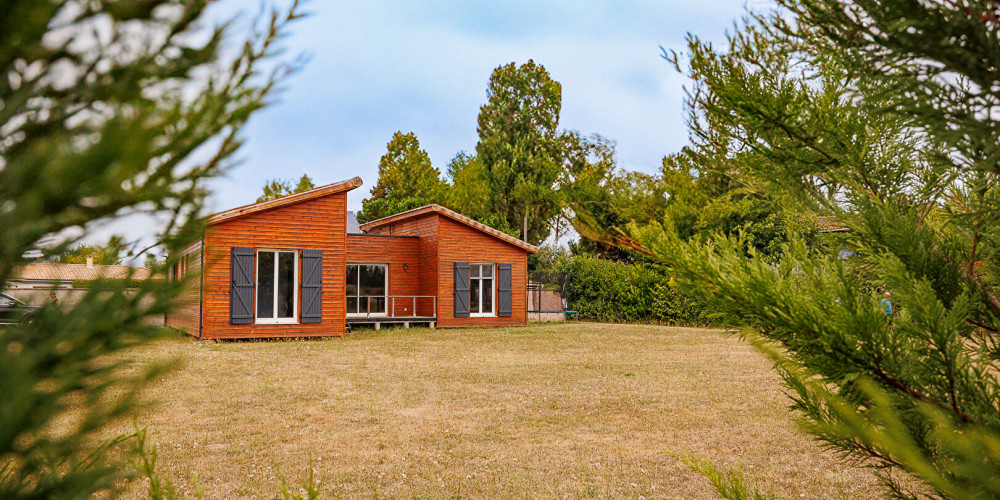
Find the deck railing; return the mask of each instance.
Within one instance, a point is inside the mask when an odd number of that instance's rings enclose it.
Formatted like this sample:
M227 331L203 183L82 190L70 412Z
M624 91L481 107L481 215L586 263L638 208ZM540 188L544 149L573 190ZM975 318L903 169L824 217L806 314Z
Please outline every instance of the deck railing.
M346 297L345 302L348 318L437 318L437 296L385 296L374 296Z

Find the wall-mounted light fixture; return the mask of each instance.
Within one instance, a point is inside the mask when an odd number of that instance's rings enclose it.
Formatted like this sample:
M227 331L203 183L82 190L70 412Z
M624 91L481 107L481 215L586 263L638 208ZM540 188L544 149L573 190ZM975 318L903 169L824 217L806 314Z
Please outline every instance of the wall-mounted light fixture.
M404 263L404 270L408 270L408 264L406 263Z

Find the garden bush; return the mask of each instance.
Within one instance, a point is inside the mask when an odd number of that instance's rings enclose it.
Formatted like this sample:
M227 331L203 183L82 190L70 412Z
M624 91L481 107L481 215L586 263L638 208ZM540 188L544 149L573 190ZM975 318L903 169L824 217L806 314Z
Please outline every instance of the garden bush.
M564 297L568 302L570 309L578 310L581 319L611 322L657 322L685 325L706 324L718 322L703 314L690 300L673 290L669 274L657 266L607 260L591 255L565 255L555 263L555 272Z

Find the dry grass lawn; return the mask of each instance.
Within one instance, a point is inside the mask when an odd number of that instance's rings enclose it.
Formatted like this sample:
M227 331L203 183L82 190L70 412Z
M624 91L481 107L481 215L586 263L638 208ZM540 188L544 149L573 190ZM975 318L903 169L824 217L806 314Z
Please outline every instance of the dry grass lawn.
M181 358L183 365L146 391L159 404L138 417L158 447L162 474L188 492L196 476L207 498L273 498L279 483L277 464L292 482L302 480L311 453L325 497L405 497L714 498L707 480L687 469L668 453L687 451L725 465L742 464L749 477L786 498L872 498L880 492L870 471L848 467L795 428L786 409L788 402L769 363L748 345L712 330L580 323L505 329L430 330L426 329L366 331L338 340L218 343L181 338L155 343L129 354L137 366L172 357ZM129 491L138 498L144 491L138 481Z

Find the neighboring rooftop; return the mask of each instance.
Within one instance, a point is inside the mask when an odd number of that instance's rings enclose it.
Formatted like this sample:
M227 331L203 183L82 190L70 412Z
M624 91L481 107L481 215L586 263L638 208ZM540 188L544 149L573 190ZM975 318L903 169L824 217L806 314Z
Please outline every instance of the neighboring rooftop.
M365 234L360 229L357 217L355 211L347 211L347 234Z
M537 253L537 247L458 213L437 204L432 204L359 225L361 229L366 231L386 225L431 213L437 213L485 233L512 245L523 249L531 253Z
M148 280L151 275L150 269L141 267L135 268L123 265L98 265L51 263L33 263L18 268L14 271L13 280L32 281L43 281L50 282L105 279L127 279L132 272L131 280Z
M290 195L274 200L251 204L231 209L211 215L208 219L208 225L217 224L232 219L255 213L286 206L332 194L352 190L364 184L359 176L352 179L320 187L307 191Z
M818 216L817 221L818 231L821 233L846 232L851 231L842 220L835 216Z

